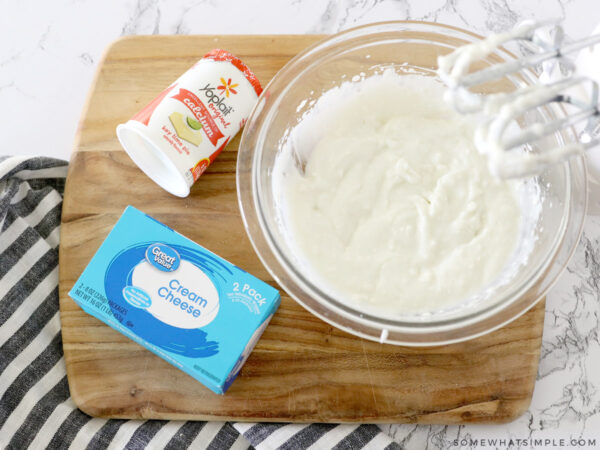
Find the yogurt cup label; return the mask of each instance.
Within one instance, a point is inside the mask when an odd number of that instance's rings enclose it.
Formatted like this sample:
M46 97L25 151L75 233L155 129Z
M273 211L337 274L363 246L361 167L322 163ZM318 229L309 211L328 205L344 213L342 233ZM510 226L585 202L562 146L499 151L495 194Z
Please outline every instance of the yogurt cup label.
M133 160L149 177L166 190L177 196L186 197L193 184L243 126L262 90L258 79L243 62L227 51L212 50L127 122L117 127L117 135L123 147Z

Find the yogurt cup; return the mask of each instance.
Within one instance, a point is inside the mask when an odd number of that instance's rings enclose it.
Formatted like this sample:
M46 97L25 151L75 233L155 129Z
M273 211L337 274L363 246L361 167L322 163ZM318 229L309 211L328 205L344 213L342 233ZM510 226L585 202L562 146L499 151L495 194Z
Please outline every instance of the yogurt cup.
M189 196L190 188L244 124L262 91L259 81L250 69L239 59L225 50L215 49L207 54L126 123L118 125L116 131L120 143L131 158L146 175L171 194L181 197Z

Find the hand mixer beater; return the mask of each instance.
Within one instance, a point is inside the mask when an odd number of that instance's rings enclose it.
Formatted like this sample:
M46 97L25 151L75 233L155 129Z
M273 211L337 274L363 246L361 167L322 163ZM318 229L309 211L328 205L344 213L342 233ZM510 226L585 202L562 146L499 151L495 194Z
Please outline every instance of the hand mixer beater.
M451 102L458 111L465 113L479 113L480 124L475 135L475 143L478 149L488 157L490 170L501 178L513 178L539 173L552 164L557 164L600 144L600 120L598 83L595 79L577 74L575 64L566 56L600 43L600 34L575 42L567 42L562 29L556 20L543 22L524 22L511 31L489 37L482 41L461 47L449 54L438 58L438 75L447 86L446 99ZM512 92L481 95L474 92L477 86L525 70L532 70L542 67L542 74L539 83L519 88ZM477 71L471 71L472 66L486 58L501 46L518 43L529 54L521 58L489 66ZM532 111L552 103L560 104L568 114L564 117L522 126L524 116ZM578 132L578 139L543 149L542 138L573 126ZM585 50L598 62L596 75L600 80L600 45L595 54L593 50Z

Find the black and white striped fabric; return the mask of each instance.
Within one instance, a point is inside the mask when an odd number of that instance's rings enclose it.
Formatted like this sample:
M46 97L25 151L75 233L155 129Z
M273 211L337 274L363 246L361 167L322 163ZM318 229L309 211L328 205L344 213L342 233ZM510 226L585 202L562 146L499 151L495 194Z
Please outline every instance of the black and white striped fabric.
M67 162L48 158L0 157L0 449L122 449L162 448L169 449L270 449L392 449L401 447L375 425L283 424L110 420L93 418L78 410L70 397L63 357L58 304L58 251L62 195L67 169Z

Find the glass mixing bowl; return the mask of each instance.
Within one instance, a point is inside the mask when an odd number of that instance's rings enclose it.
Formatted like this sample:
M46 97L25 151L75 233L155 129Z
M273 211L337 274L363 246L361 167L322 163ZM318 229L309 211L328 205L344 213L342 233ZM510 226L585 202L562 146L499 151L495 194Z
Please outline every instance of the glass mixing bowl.
M481 36L453 27L432 23L399 21L366 25L334 35L307 49L289 62L268 84L246 124L240 144L237 166L237 186L240 209L248 235L258 255L273 277L288 294L312 313L334 326L361 337L393 344L423 346L457 342L478 336L498 328L520 316L542 298L565 267L577 244L581 233L587 204L585 157L576 157L524 182L535 184L540 191L541 209L530 229L536 237L530 250L527 264L510 273L510 282L502 283L490 291L489 286L482 288L482 292L451 308L419 314L388 316L362 311L326 291L301 269L300 257L294 249L281 216L281 196L275 185L273 174L276 160L289 146L281 145L322 93L349 80L381 73L384 68L392 68L400 74L410 73L419 76L435 76L438 56L448 53L462 45L480 40ZM534 72L524 72L477 87L480 93L504 92L537 82ZM547 121L562 117L566 113L559 107L553 104L533 111L523 118L524 125L533 121ZM548 137L546 141L528 150L535 151L575 139L573 131L567 130ZM501 48L473 67L474 70L516 57Z

